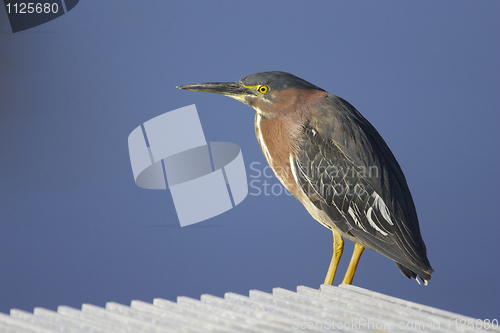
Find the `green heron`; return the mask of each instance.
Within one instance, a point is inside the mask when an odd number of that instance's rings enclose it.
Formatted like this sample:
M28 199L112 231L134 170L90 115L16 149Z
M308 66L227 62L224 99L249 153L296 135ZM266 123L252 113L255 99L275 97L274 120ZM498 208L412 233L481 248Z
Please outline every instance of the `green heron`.
M332 284L343 250L343 236L356 244L343 283L351 284L357 265L365 247L376 251L393 260L401 272L410 279L420 277L426 286L433 272L426 254L426 248L421 235L415 206L402 170L386 143L374 127L347 101L289 73L273 71L249 75L236 82L188 84L177 87L187 90L216 93L231 97L256 109L255 126L256 136L267 161L279 180L305 207L311 216L333 232L333 255L324 284Z

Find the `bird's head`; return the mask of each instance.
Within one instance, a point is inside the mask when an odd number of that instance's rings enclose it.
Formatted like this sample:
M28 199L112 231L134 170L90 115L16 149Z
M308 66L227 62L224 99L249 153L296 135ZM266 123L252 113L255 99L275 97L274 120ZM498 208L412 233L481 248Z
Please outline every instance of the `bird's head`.
M315 92L324 92L324 90L300 78L285 72L274 71L270 72L265 72L249 75L236 82L204 83L182 85L177 88L188 90L215 93L224 95L235 99L253 107L258 112L267 117L273 117L290 109L290 105L296 104L297 100L301 96L307 96Z

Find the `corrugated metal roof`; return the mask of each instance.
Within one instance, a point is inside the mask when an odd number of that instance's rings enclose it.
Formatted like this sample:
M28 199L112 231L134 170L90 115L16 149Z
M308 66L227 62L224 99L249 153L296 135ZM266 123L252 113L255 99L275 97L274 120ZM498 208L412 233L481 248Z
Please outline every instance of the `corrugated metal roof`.
M158 298L151 303L140 301L134 301L128 306L112 302L107 303L105 308L83 303L81 310L65 306L59 306L56 312L42 308L35 308L33 313L12 308L9 316L0 312L0 332L35 332L39 333L68 332L200 332L321 332L335 331L356 332L370 331L427 332L477 332L484 323L475 319L435 308L403 300L350 285L342 285L338 287L323 285L319 290L299 285L296 292L278 288L273 289L273 294L251 289L248 297L233 293L226 293L224 298L208 295L202 295L200 300L184 297L178 297L176 302ZM488 331L500 332L499 328L490 325Z

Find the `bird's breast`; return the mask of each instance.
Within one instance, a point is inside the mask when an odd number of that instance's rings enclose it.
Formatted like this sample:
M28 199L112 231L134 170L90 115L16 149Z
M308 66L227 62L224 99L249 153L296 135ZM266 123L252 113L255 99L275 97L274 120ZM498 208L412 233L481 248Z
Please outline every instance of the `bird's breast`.
M255 124L256 136L267 161L277 177L286 189L298 199L315 219L328 228L335 228L335 226L323 210L319 209L314 204L308 197L300 185L298 172L293 161L296 158L298 137L303 130L302 126L293 125L299 123L296 119L288 119L285 117L266 118L257 112L255 120Z
M258 112L255 119L255 127L257 139L268 163L281 183L293 194L297 185L292 172L290 164L290 156L293 152L294 143L293 142L295 129L287 123L286 119L282 119L279 117L269 118L265 118Z
M287 119L286 117L264 118L258 112L255 121L256 136L268 163L284 187L298 199L315 219L326 225L330 228L331 226L323 212L318 210L307 197L300 185L298 179L297 171L292 161L296 152L296 140L302 128L294 125L298 121L291 119Z

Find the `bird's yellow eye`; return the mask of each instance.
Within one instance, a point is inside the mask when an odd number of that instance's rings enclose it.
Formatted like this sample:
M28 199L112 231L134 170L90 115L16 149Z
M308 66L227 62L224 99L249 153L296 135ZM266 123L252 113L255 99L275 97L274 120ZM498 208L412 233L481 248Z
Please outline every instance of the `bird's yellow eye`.
M267 86L263 85L259 87L258 90L260 93L264 94L270 89Z

